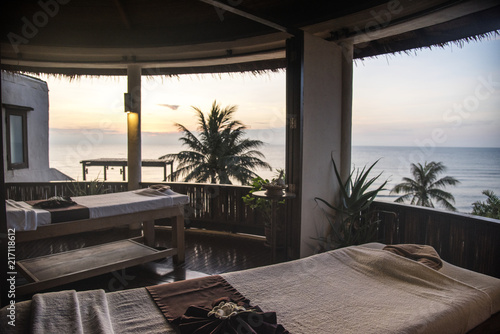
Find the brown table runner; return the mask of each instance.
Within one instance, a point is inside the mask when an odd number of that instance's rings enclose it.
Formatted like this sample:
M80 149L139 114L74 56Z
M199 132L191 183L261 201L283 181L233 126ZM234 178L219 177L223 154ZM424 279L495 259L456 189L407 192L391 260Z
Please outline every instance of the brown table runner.
M79 204L75 204L70 206L58 208L44 208L43 210L49 211L51 215L51 223L58 223L79 220L85 219L89 219L90 215L89 208ZM27 204L34 206L39 203L47 200L34 200L32 201L26 201Z
M195 306L211 308L214 301L221 298L226 297L236 302L240 302L249 303L249 300L243 296L219 275L204 277L147 287L146 288L156 303L169 322L172 322L176 319L180 318L186 311L189 306Z
M257 306L250 306L250 301L242 295L219 275L205 277L147 287L146 288L168 321L177 326L181 334L187 333L191 334L237 333L242 330L246 333L279 334L290 334L283 327L277 323L276 314L272 312L264 312ZM246 311L235 316L223 319L210 314L214 306L221 305L220 303L231 302L245 307Z

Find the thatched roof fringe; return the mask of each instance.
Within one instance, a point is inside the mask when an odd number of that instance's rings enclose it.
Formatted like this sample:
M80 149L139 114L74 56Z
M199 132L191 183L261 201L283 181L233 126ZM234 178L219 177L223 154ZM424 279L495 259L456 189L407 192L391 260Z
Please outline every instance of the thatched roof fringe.
M454 40L442 42L432 42L431 34L426 31L415 31L394 37L389 41L384 39L371 42L362 46L364 47L358 50L355 46L354 59L359 60L374 58L384 55L416 55L420 50L449 47L453 45L463 49L465 44L473 42L479 42L485 40L492 40L500 36L500 30L494 30L489 32L479 33ZM286 59L274 59L270 60L233 64L195 67L165 68L160 67L156 68L147 68L143 69L143 74L145 78L153 78L164 77L169 78L176 77L187 74L202 75L210 75L217 78L222 78L223 74L233 74L259 76L271 73L284 71L286 67ZM105 69L39 68L31 68L21 69L7 65L1 65L2 70L38 76L43 75L60 79L64 78L70 81L76 80L80 78L99 78L103 76L126 76L126 69ZM407 47L408 34L412 34L413 40L420 39L422 45L411 48ZM424 45L430 41L430 45Z
M417 55L418 51L427 50L431 50L436 47L440 48L444 48L452 46L456 46L462 49L467 43L478 42L485 40L492 40L500 36L500 30L496 30L494 31L486 32L449 41L436 43L414 47L409 49L407 48L398 48L398 43L396 42L389 46L390 45L379 43L378 45L382 46L383 50L378 49L376 47L370 50L358 50L358 55L355 54L354 58L359 60L375 58L382 56L399 55L403 54L410 55ZM373 52L375 48L378 52Z
M236 74L257 76L284 71L286 62L286 59L274 59L262 61L223 65L192 67L169 68L156 67L158 68L144 68L142 71L143 76L147 78L150 77L154 78L161 77L176 77L187 74L202 75L210 75L221 78L222 74ZM2 70L38 76L42 75L46 75L50 77L69 79L70 82L81 78L96 78L104 76L127 76L127 69L90 69L54 68L35 68L17 69L8 65L2 65Z
M416 51L424 49L431 49L434 47L438 47L443 48L448 47L454 45L462 49L466 44L473 42L479 42L485 40L492 40L499 36L500 36L500 30L496 30L498 31L493 31L485 33L467 37L456 40L436 44L425 47L421 47L410 50L407 50L406 54L412 51L416 54Z

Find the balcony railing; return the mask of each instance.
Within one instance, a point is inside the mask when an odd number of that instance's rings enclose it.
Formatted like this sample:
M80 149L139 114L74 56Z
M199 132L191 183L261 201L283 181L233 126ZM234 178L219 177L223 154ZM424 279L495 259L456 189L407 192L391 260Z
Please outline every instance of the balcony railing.
M381 221L379 230L378 241L389 244L406 243L427 244L433 246L444 260L464 268L500 278L500 221L481 217L413 206L382 202L374 202L371 207L377 211ZM242 199L250 191L250 187L240 186L186 183L167 183L174 191L189 195L190 203L185 212L186 226L260 235L264 235L264 224L258 212L246 207ZM6 199L23 200L43 199L53 196L71 196L67 182L52 182L48 183L6 183ZM126 182L105 182L105 189L109 192L125 191L127 186ZM90 182L80 182L80 188L90 188ZM142 187L147 187L151 183L143 183Z
M492 276L500 278L500 220L481 217L473 215L456 213L440 210L400 204L383 202L374 202L371 208L378 211L381 224L379 231L379 241L388 244L408 243L417 244L425 244L433 246L444 260L455 265Z
M264 235L264 224L259 214L244 204L242 197L249 193L252 187L242 186L187 183L166 183L176 192L188 195L191 203L185 208L185 221L186 227L206 228L206 229L258 235ZM72 196L71 188L86 189L88 195L91 191L92 182L51 182L29 183L6 183L6 198L21 201L49 198L53 196ZM127 191L127 182L104 182L103 190L109 193ZM141 187L148 187L154 183L142 183Z

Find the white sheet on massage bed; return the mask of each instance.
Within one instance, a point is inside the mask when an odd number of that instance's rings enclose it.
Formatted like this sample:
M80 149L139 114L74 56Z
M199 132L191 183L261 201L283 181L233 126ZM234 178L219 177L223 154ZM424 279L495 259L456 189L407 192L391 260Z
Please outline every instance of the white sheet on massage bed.
M383 244L369 244L364 247L354 247L321 254L304 259L281 264L221 275L254 304L266 311L276 311L279 321L292 333L442 333L464 333L500 310L500 280L453 266L445 262L439 273L418 263L379 249ZM115 333L175 333L151 299L145 287L107 294L110 315ZM29 327L30 301L19 303L16 310L17 320L15 329L7 327L9 333L24 333L24 325ZM0 313L0 323L5 326L5 307ZM420 285L423 289L415 289L412 284ZM58 312L49 312L49 318ZM392 266L398 266L397 270L391 271ZM357 264L350 263L354 257ZM373 273L366 277L366 272Z
M161 192L153 189L146 188L132 191L107 194L71 197L78 204L88 207L90 218L98 218L139 212L153 210L171 206L182 205L189 203L189 196L176 193L169 189L165 192ZM8 200L6 201L7 217L7 224L8 228L14 228L18 231L35 230L39 226L50 224L50 212L40 209L35 208L24 202L19 202Z

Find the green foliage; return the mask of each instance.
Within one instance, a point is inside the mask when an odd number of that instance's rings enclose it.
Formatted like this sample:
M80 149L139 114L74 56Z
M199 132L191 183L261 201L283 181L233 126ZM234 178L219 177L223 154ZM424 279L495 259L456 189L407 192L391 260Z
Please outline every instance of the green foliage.
M379 192L384 189L387 180L381 185L372 190L368 190L381 175L380 174L372 178L368 178L369 173L378 161L378 160L367 169L364 167L361 171L358 169L351 172L347 180L343 183L335 163L332 157L332 162L337 180L338 184L341 185L340 189L338 205L330 203L322 198L316 197L315 201L323 204L328 208L333 209L333 214L326 212L330 227L330 231L323 237L318 238L322 247L326 250L360 244L373 241L374 236L378 222L373 212L370 212L369 207Z
M242 185L249 184L252 179L257 176L253 170L258 167L271 169L271 165L261 160L265 156L256 149L262 146L263 142L259 140L252 140L244 137L246 127L241 122L233 120L233 115L237 110L236 106L229 106L223 109L214 101L210 112L207 118L199 108L193 107L197 115L199 136L198 137L181 124L175 124L185 134L179 140L190 149L176 154L163 155L160 159L172 159L178 163L177 169L171 176L171 180L175 180L184 175L184 181L207 182L225 184L232 184L231 179L238 180Z
M411 163L411 172L414 179L404 177L402 180L403 182L395 186L390 193L403 194L394 201L402 204L406 200L410 200L410 204L434 208L433 199L447 209L453 211L457 211L453 205L455 202L454 196L450 193L443 190L446 186L454 186L460 183L457 179L448 176L438 179L438 175L447 169L441 162L434 162L426 163L422 166L420 163L416 164Z
M270 200L263 198L257 198L251 195L255 192L267 190L264 187L265 184L275 183L279 179L284 179L284 169L276 169L276 178L270 181L259 176L252 179L251 189L248 194L242 197L244 203L249 207L254 210L259 211L263 218L266 225L270 225L271 221L271 204ZM280 204L284 204L285 200L278 202Z
M105 188L105 182L101 181L97 178L88 182L76 181L72 181L66 185L71 197L72 196L80 196L95 195L107 193L108 189Z
M487 200L485 202L477 201L472 204L473 207L472 214L495 219L500 219L500 201L499 197L495 195L493 191L485 190L481 193L486 196L487 196Z
M254 210L258 210L261 213L266 224L269 225L271 221L271 203L269 200L262 198L257 198L251 195L257 191L262 191L266 189L262 186L271 182L267 179L264 179L258 176L252 179L252 185L251 183L252 188L248 194L242 198L245 204Z

